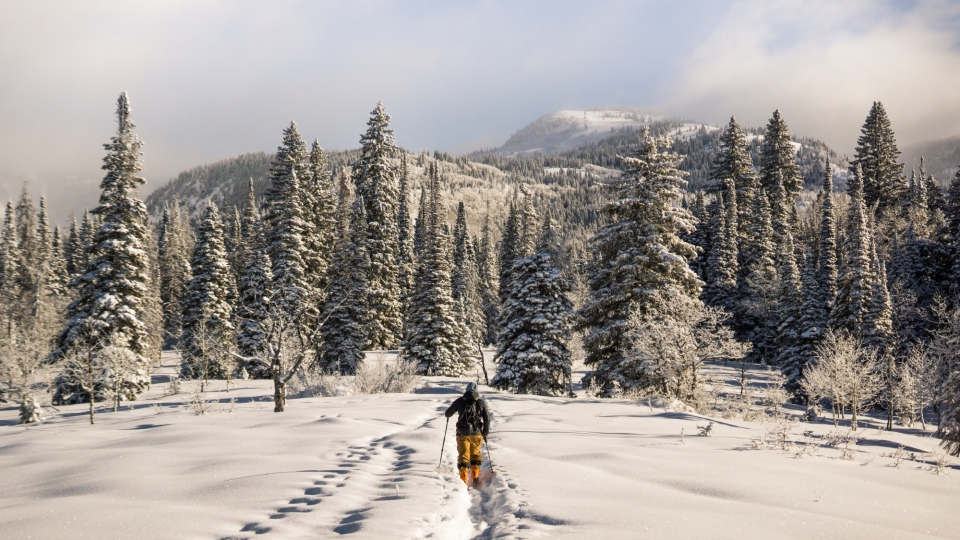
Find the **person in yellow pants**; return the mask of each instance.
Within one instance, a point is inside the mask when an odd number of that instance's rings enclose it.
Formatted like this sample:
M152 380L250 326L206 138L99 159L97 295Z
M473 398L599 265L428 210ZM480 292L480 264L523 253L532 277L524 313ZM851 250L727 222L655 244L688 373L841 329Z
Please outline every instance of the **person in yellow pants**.
M485 403L480 397L476 384L471 382L462 396L456 399L445 412L445 416L449 418L455 413L459 416L456 425L457 432L456 436L458 455L458 467L461 479L469 485L471 478L475 484L480 479L480 468L482 464L482 457L481 448L489 432L489 417Z

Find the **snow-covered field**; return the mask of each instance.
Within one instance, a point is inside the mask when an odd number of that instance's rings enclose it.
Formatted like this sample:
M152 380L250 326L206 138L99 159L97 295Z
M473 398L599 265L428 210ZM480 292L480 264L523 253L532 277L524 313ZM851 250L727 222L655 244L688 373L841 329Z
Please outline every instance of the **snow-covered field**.
M269 381L241 381L227 393L221 380L214 382L205 397L212 402L206 415L195 415L188 387L178 395L164 395L175 358L168 357L144 399L116 412L101 409L91 427L83 405L62 408L41 425L16 426L16 408L0 410L0 538L142 539L311 538L347 535L356 538L852 538L960 538L960 467L951 458L940 475L932 471L937 440L919 428L880 433L877 422L860 430L860 444L826 446L830 433L848 433L826 422L795 424L784 450L776 447L772 420L748 422L702 416L624 400L550 398L502 394L480 387L494 415L490 449L497 477L484 491L467 491L454 472L455 448L452 432L447 439L442 466L437 468L445 425L441 412L459 393L465 380L431 379L424 393L291 399L284 414L272 413ZM733 380L734 370L712 366L713 375ZM711 420L715 422L710 437L695 436Z

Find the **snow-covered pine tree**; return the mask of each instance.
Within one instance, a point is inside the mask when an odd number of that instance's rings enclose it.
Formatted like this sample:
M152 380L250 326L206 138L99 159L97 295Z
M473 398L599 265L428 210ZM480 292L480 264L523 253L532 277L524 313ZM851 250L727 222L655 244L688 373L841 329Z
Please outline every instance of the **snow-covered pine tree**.
M777 271L774 260L775 251L769 206L765 192L759 191L753 196L752 211L753 219L749 222L742 257L743 264L741 271L742 279L739 284L740 298L740 310L746 317L739 322L747 328L753 347L753 357L766 363L772 363L776 357L777 322L775 318L778 282Z
M486 323L482 309L482 303L479 297L478 288L479 279L475 252L472 239L468 232L464 205L462 201L458 205L457 215L453 233L453 262L451 274L451 294L455 303L455 312L460 322L466 329L468 336L464 343L463 355L467 356L483 343L484 335L486 331Z
M944 196L939 184L934 177L926 172L924 157L921 155L919 172L921 179L924 183L927 197L927 206L928 212L931 216L936 212L945 212L945 203Z
M948 234L947 235L947 241L951 243L952 258L953 264L950 289L955 294L960 293L960 170L958 170L951 182L947 192L946 200L944 204L945 209Z
M484 345L496 343L500 313L500 302L498 292L495 264L495 256L488 212L484 220L478 244L477 255L479 293L482 303L482 307L486 324L486 331L484 339Z
M819 325L822 329L828 320L836 298L838 269L837 264L837 234L833 203L833 184L830 164L827 163L821 191L821 223L819 245L819 255L817 280L823 314L819 319L823 322Z
M451 269L450 242L445 221L445 212L439 175L435 164L430 167L427 184L424 188L429 190L424 215L424 248L418 263L415 279L415 290L411 300L407 332L401 347L401 354L416 365L419 373L427 375L460 376L465 374L470 365L470 359L462 355L467 332L455 315L455 303L452 297L450 273Z
M309 159L309 175L302 187L305 230L304 243L304 254L305 276L308 286L317 301L320 301L327 286L327 269L330 263L331 248L335 240L334 236L336 225L336 198L333 192L333 185L325 154L316 139L311 148Z
M876 250L876 242L871 239L870 244L870 257L871 267L876 269L872 274L868 310L864 317L864 336L863 340L864 346L876 351L888 350L893 332L891 299L887 286L887 277L885 263L878 258ZM872 228L868 229L872 237Z
M329 373L337 372L351 375L364 360L363 350L366 343L366 335L363 329L369 315L367 308L367 288L370 266L366 240L368 219L365 212L365 203L358 197L350 205L349 188L345 174L339 177L339 200L338 207L339 225L337 233L337 241L332 260L328 270L328 291L322 312L323 320L320 330L321 343L317 362L320 369Z
M20 258L18 250L17 232L15 218L15 212L12 202L8 201L5 212L2 236L0 240L0 268L2 279L0 283L0 311L3 317L0 331L5 336L10 337L14 323L14 307L19 289L17 285L18 269Z
M67 240L64 247L64 254L67 264L66 269L69 279L73 279L82 270L84 266L83 247L81 242L75 214L71 213L70 218L70 225Z
M46 197L41 197L37 217L37 245L38 249L37 258L37 267L42 270L47 268L53 244L53 237L49 221L46 201ZM44 275L42 279L46 280L49 276Z
M409 302L409 297L413 288L414 256L411 234L411 220L409 204L409 194L410 186L409 171L407 165L406 152L402 157L399 182L397 219L398 241L397 261L398 259L397 277L400 293L404 306L403 312L406 313Z
M125 385L129 400L149 386L148 367L148 337L142 317L149 278L149 262L145 246L148 218L144 203L135 196L135 190L145 182L139 175L141 169L141 143L135 133L128 97L124 92L119 97L117 110L118 132L104 148L108 151L102 168L108 172L101 183L101 197L94 213L102 219L102 225L94 235L85 272L72 283L79 297L67 307L68 321L59 335L54 357L61 357L77 347L91 346L97 348L109 345L131 351L136 357ZM54 402L61 403L87 400L87 395L58 377Z
M237 335L236 340L239 353L245 358L267 358L267 338L263 323L271 315L272 277L271 267L251 179L248 185L248 197L241 219L240 228L242 236L245 240L242 252L243 271L238 282L238 299L236 312L237 324ZM242 367L251 378L262 379L271 378L270 367L260 362L244 360Z
M795 352L781 359L781 370L786 378L785 389L793 394L799 401L805 401L806 397L801 386L806 369L816 357L816 347L824 331L824 311L820 303L821 299L817 276L817 263L809 244L805 249L805 254L801 279L801 301L798 315L799 325L799 341Z
M89 210L85 210L83 219L80 226L79 235L81 244L81 248L79 252L80 256L80 260L78 268L79 273L85 272L91 256L91 251L93 247L94 235L96 234L97 228L94 223L94 219L90 214Z
M698 222L696 229L690 234L684 236L684 240L698 248L698 256L689 262L691 270L695 272L702 281L707 282L707 263L710 252L710 235L709 233L710 223L702 190L698 190L692 207L691 212Z
M759 182L754 172L751 158L744 133L734 117L731 117L729 124L720 137L720 144L714 159L710 175L717 188L726 188L726 181L731 180L736 188L737 222L741 232L738 236L738 245L742 245L746 238L745 233L748 223L752 220L751 213L753 198L759 187Z
M777 247L778 272L779 283L776 308L777 312L777 336L771 347L775 354L776 364L780 366L793 365L793 358L801 354L800 350L801 338L803 331L801 319L802 313L802 303L801 280L800 271L795 259L795 248L792 235L789 228L784 231L782 241Z
M799 194L803 186L803 182L796 158L796 149L792 143L788 127L781 115L779 110L775 110L767 125L763 139L760 146L760 185L769 192L774 191L777 180L781 181L784 189L791 202Z
M678 170L682 157L666 150L672 144L669 138L653 139L645 126L641 132L639 149L622 159L627 168L622 175L604 186L613 194L613 199L603 209L611 221L591 239L596 258L589 277L590 298L579 312L579 327L588 330L583 342L587 353L585 363L594 369L585 378L584 384L594 384L601 392L609 394L616 386L627 387L637 383L630 374L621 372L619 368L630 347L628 342L629 321L635 314L648 315L667 312L661 300L672 295L689 297L692 302L698 302L702 284L686 263L697 253L695 247L681 240L679 235L694 230L695 218L679 206L684 173Z
M397 150L393 131L389 126L390 118L382 103L378 102L367 123L368 129L361 139L361 156L353 165L353 178L356 188L356 197L364 201L368 224L366 249L371 261L367 297L369 318L365 326L369 346L374 349L387 349L395 347L400 340L403 330L402 305L397 277L398 249L398 236L396 212L398 200L396 170L389 157Z
M46 294L61 299L66 297L68 293L67 285L69 281L69 275L66 269L66 259L64 255L64 246L62 237L58 226L55 226L52 236L50 256L48 260L46 273L49 277L46 280Z
M725 199L723 194L718 194L710 226L711 232L711 252L708 258L707 276L709 280L705 295L705 299L708 304L726 309L730 311L734 308L738 300L737 293L737 278L739 271L737 253L736 225L731 226L727 218L736 219L736 212L730 210L730 205ZM727 195L735 200L735 192L731 190Z
M858 139L854 158L850 163L850 171L852 175L858 165L861 169L864 179L863 187L865 204L868 208L877 203L882 212L899 206L900 198L905 187L903 179L903 164L896 163L900 154L891 123L881 102L874 102L861 130L861 135Z
M37 212L32 197L24 184L15 212L18 248L16 252L19 256L14 277L13 302L9 307L15 323L24 326L30 325L30 321L35 310L42 279L40 271L42 263L42 258L46 256L48 249L43 249L38 234L39 225Z
M514 254L515 260L527 257L531 255L535 252L540 232L540 221L533 204L533 196L525 185L520 187L521 199L521 203L518 209L518 215L519 235Z
M948 378L939 397L941 407L939 432L942 439L941 444L949 454L960 457L960 370L954 369Z
M209 202L197 232L197 240L191 259L191 279L186 290L186 295L183 301L183 332L180 339L182 357L180 372L183 377L197 379L223 378L230 376L229 369L220 359L230 350L234 336L233 315L231 294L232 282L231 270L224 245L222 220L215 203Z
M191 278L190 257L194 247L194 236L186 215L182 212L178 200L165 206L158 242L158 254L160 297L162 307L164 341L171 345L178 340L183 330L182 322L183 312L182 300L186 297L186 288Z
M498 348L495 360L498 364L497 373L491 381L490 385L501 390L542 395L562 395L566 393L571 375L571 353L567 346L571 336L573 305L567 295L570 287L553 260L560 247L548 213L544 224L542 237L533 255L517 260L512 271L511 291L503 307L501 329L498 338Z
M266 194L264 213L265 229L268 251L271 260L274 283L273 302L283 316L300 321L310 297L303 257L304 251L304 234L306 227L302 205L300 178L309 179L308 155L306 146L298 131L296 123L292 121L290 126L283 131L283 139L270 170L271 185Z
M501 304L505 301L511 289L510 282L510 273L514 262L518 259L517 252L522 235L521 222L517 206L516 195L510 202L507 216L502 235L498 259L499 263L499 284L498 291Z
M838 331L844 330L861 341L865 336L865 317L870 308L871 286L873 279L870 261L871 238L864 201L862 172L860 167L856 167L850 182L849 193L851 198L847 216L845 240L842 251L843 256L842 273L838 275L836 299L830 314L830 327Z
M413 248L414 260L422 254L425 240L425 221L424 214L427 203L427 195L426 182L424 182L420 192L420 198L417 215L414 226Z

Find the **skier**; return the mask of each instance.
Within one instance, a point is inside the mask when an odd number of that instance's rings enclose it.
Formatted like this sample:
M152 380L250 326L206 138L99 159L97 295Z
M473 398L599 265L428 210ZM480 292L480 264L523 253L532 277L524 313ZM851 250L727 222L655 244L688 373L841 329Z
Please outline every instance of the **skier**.
M464 395L456 399L446 411L445 416L449 419L454 413L458 414L458 420L456 424L456 436L458 455L458 466L460 477L465 483L470 484L470 472L474 483L478 483L480 476L480 467L482 463L481 447L489 432L489 418L485 402L481 399L475 383L471 382L467 386Z

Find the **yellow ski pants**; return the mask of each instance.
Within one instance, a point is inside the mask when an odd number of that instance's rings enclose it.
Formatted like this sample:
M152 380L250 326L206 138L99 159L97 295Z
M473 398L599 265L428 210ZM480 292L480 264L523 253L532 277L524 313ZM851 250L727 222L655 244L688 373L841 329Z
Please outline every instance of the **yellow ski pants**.
M482 435L456 435L458 455L458 468L464 468L471 465L480 466L482 462L481 450L483 441Z

